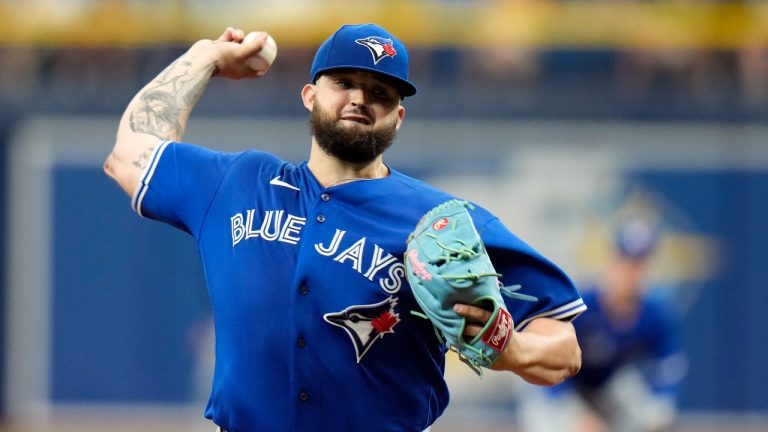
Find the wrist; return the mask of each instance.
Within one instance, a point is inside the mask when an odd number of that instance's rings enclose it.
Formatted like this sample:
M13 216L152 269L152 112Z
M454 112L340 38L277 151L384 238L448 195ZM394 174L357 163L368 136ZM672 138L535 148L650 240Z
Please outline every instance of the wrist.
M211 70L211 76L218 74L218 65L220 61L221 55L212 42L208 40L203 40L192 45L182 57L189 62L192 67L199 70Z
M493 365L493 370L502 370L511 371L517 373L522 369L523 361L521 357L524 351L520 349L520 333L513 331L509 340L502 353Z

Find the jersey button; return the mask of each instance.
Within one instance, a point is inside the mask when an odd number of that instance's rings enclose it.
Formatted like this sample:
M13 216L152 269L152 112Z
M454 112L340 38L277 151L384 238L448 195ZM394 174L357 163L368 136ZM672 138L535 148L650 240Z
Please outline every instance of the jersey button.
M326 219L326 217L324 215L320 214L318 216L317 214L316 220L321 223L323 223Z
M307 392L305 391L301 391L298 396L300 401L307 401L309 398L309 396Z
M326 202L330 200L330 195L328 193L324 193L320 195L321 200Z
M306 285L302 285L299 290L300 294L303 295L307 295L309 291L309 289Z
M299 337L296 342L296 344L299 348L303 348L306 346L306 342L304 338L303 337Z

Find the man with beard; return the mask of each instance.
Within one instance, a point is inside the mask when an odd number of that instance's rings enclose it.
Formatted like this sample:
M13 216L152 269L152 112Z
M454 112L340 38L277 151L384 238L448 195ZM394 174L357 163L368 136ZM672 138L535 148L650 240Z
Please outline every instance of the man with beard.
M448 405L448 390L444 379L445 351L429 322L410 312L419 310L404 274L403 256L407 238L424 212L454 197L401 173L383 162L383 152L390 146L406 114L401 100L417 92L408 77L408 50L399 40L379 26L369 24L343 26L319 47L312 66L310 83L301 90L302 102L310 113L312 135L309 161L294 165L262 151L224 153L181 142L189 114L212 77L258 78L261 74L247 68L245 61L264 47L266 33L246 42L242 30L228 28L216 41L201 40L134 96L120 122L115 146L104 168L132 198L132 206L140 215L168 223L191 234L197 242L211 299L216 332L216 362L213 385L205 415L224 431L421 431L432 425ZM585 308L572 282L561 270L507 230L495 216L477 207L473 217L505 285L521 284L538 302L507 302L517 330L492 368L511 371L536 384L556 384L580 368L580 353L570 321ZM457 304L454 309L471 322L465 334L476 335L491 315L481 308Z

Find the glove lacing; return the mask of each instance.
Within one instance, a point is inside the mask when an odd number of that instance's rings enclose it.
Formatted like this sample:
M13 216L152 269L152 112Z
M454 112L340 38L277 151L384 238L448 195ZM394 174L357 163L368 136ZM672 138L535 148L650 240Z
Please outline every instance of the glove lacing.
M429 262L438 267L444 266L452 261L465 261L473 259L480 254L477 250L477 246L471 246L461 239L454 240L462 245L458 248L449 246L442 242L438 241L436 243L444 252L433 260ZM483 277L493 276L500 277L503 275L496 273L467 273L462 275L441 275L442 279L453 280L465 280L476 281Z
M460 239L455 240L462 245L456 249L438 241L435 243L443 250L443 254L434 259L430 263L438 267L443 266L453 261L463 261L472 259L480 254L476 246L471 246L466 242ZM503 274L495 273L473 273L469 272L461 275L440 275L444 280L470 281L475 282L484 277L493 277L500 278ZM516 299L526 301L538 301L537 297L516 292L522 287L519 284L508 287L503 286L502 282L498 282L501 293L512 299Z

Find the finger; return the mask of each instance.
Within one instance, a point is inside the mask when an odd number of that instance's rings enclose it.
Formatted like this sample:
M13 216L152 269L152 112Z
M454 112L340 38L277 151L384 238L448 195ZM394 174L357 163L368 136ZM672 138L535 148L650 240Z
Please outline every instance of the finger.
M471 324L468 323L465 327L464 330L463 334L462 334L465 339L471 339L473 338L481 332L483 328L481 325Z
M234 29L231 27L227 27L222 34L218 37L216 41L220 42L224 42L232 40L231 39L231 34Z
M245 36L244 30L240 29L235 29L232 34L233 40L233 41L237 42L241 42Z
M216 41L223 42L240 42L244 37L244 32L240 29L236 29L232 27L227 27L220 37Z
M266 43L268 36L267 32L252 32L245 36L241 43L242 46L245 51L244 53L247 57L255 54L261 51Z
M247 34L243 39L241 43L244 45L260 46L264 45L268 36L268 33L263 31L258 31L256 32L252 32Z
M454 307L454 311L459 315L465 318L471 322L475 322L484 326L490 318L492 314L488 311L482 308L477 307L464 304L455 304Z

